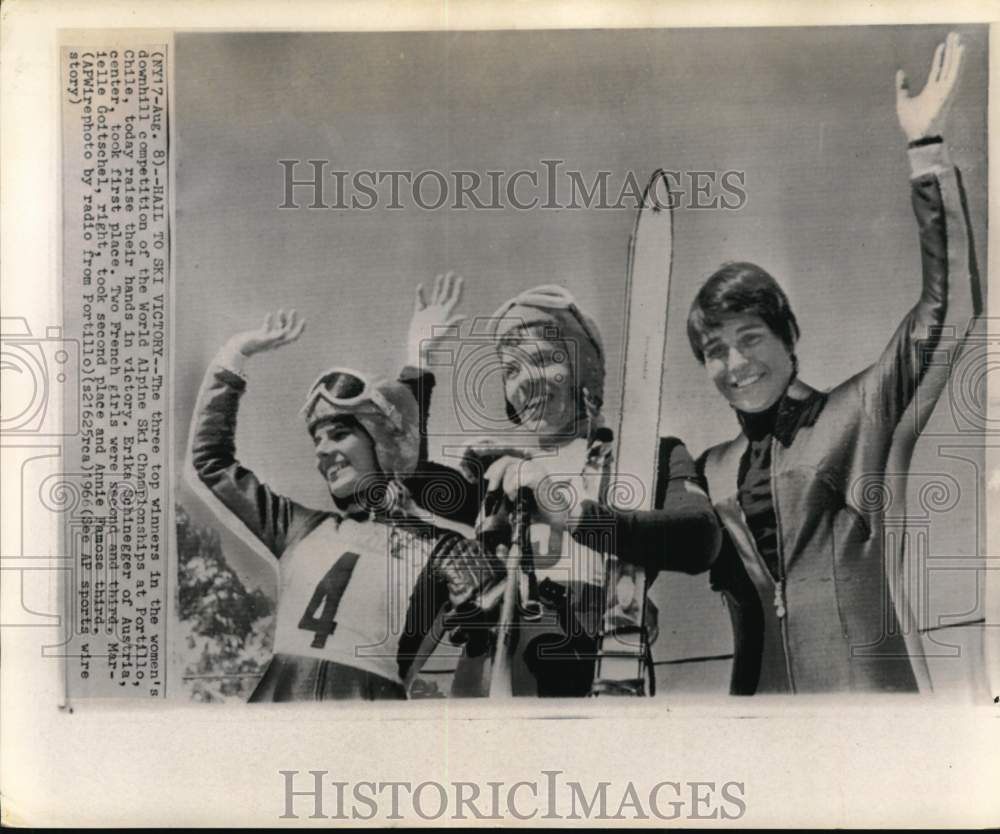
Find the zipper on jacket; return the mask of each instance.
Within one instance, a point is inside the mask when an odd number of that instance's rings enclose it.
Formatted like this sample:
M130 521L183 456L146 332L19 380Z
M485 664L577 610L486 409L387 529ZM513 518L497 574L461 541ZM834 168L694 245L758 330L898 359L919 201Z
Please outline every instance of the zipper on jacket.
M789 662L786 623L787 612L785 603L784 584L783 579L777 580L772 576L771 571L751 535L751 546L753 555L758 564L763 576L772 581L774 592L772 603L779 623L779 627L782 639L782 647L784 655L786 673L790 690L794 692L794 684L792 680ZM739 507L740 517L745 527L750 530L745 512Z
M773 603L775 607L777 617L782 621L786 616L787 612L785 604L784 581L782 578L775 583L775 591Z
M778 577L775 587L774 608L779 621L783 647L787 679L791 692L796 693L791 664L788 636L788 624L786 597L786 570L782 536L782 525L779 511L776 486L775 470L778 442L772 434L771 443L770 479L771 485L771 498L774 509L776 524L776 535L778 563Z

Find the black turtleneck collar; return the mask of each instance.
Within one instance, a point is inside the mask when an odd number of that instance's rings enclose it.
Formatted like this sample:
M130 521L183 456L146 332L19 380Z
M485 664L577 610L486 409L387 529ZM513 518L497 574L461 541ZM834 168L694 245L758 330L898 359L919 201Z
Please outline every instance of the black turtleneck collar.
M773 434L778 417L779 410L783 402L787 397L783 395L764 411L751 413L738 410L736 412L743 431L750 440L760 440L768 435Z
M755 413L736 411L743 433L752 441L758 441L772 435L787 448L792 442L799 429L813 423L825 403L826 397L821 392L813 390L803 399L794 398L788 395L789 387L774 404L764 411Z

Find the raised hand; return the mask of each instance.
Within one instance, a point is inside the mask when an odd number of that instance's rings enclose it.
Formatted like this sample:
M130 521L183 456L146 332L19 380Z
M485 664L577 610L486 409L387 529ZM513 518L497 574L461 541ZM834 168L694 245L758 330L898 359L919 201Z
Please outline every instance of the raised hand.
M927 136L941 135L957 88L964 51L959 35L953 32L948 35L946 41L936 48L927 81L922 91L916 96L910 96L908 79L902 69L896 72L896 107L900 125L908 140L912 142Z
M286 313L283 309L275 313L267 313L260 328L236 334L230 341L230 346L248 357L256 353L277 349L297 340L304 331L307 322L293 309Z
M417 286L414 310L409 327L407 363L413 366L420 366L427 357L427 353L439 342L457 335L456 326L465 319L465 315L453 315L453 311L461 299L464 279L452 271L435 277L429 301L425 300L423 283Z

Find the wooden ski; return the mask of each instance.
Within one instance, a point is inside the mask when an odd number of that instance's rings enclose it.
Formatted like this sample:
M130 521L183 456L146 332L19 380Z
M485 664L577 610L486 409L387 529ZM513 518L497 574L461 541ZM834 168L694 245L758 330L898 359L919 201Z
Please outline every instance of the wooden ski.
M622 510L644 510L653 509L658 457L659 425L667 315L672 258L672 198L663 170L656 170L645 188L630 240L627 269L621 409L617 438L617 452L606 498L612 507ZM656 609L647 601L644 569L610 556L606 563L606 599L595 671L594 694L652 694L655 685L649 648L650 631L655 629Z

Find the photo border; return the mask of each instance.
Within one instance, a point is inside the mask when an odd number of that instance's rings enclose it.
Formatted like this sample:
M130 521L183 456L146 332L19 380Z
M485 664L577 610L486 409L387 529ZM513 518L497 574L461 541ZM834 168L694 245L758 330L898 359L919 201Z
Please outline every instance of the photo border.
M38 663L42 629L3 629L2 726L3 815L6 824L278 824L283 801L279 769L328 769L347 781L391 779L525 779L560 766L578 779L663 779L747 782L747 815L727 825L996 825L1000 820L1000 765L1000 706L962 707L889 696L856 700L846 696L742 699L699 698L697 704L625 703L612 714L601 704L431 702L404 706L347 705L337 710L306 705L256 707L249 711L172 703L76 702L74 711L57 711L64 698L52 664ZM79 38L81 29L129 27L129 36L162 37L162 29L329 30L532 28L621 28L652 26L744 26L983 22L998 12L987 4L893 4L841 3L818 9L756 3L537 4L511 9L498 3L378 3L338 3L249 4L255 24L247 27L248 3L150 4L15 2L2 9L3 169L3 307L36 323L61 321L59 167L58 43ZM994 691L1000 696L1000 640L987 628ZM998 141L998 95L990 86L990 151ZM989 266L1000 271L1000 233L990 228ZM988 523L986 553L1000 551L997 522ZM988 605L996 623L1000 601L997 581L988 585ZM990 168L990 210L996 211L1000 172ZM996 26L991 28L990 65L1000 66ZM998 449L987 447L987 472L998 472ZM410 746L405 750L381 742L400 739L404 725ZM1000 301L990 300L989 321L1000 321ZM990 417L1000 416L996 393L990 391ZM958 808L954 800L971 798L979 804ZM535 818L513 824L560 824ZM53 600L60 584L53 570Z

